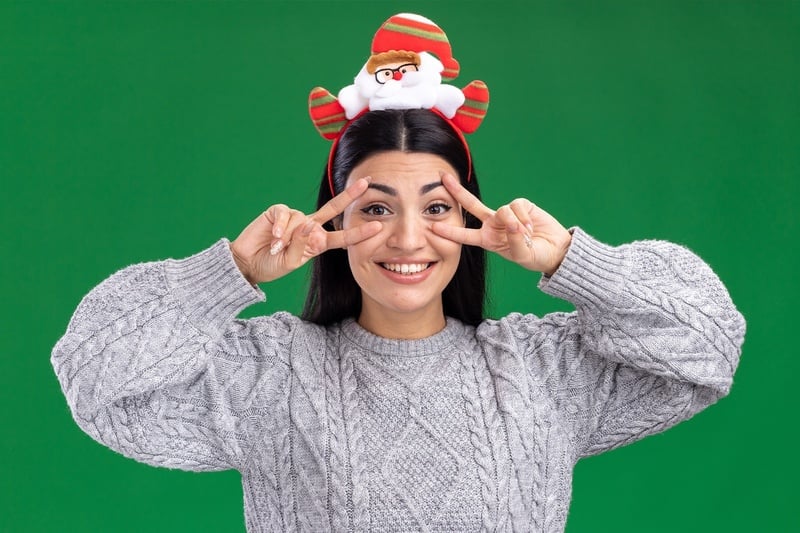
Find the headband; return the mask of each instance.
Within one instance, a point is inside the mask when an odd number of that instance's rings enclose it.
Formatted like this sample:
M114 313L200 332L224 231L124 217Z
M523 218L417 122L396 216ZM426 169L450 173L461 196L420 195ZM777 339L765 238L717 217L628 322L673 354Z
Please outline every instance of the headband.
M452 80L458 75L460 66L453 56L450 44L444 31L430 20L419 15L405 13L393 16L383 23L373 38L370 57L356 76L353 84L341 89L336 97L322 87L313 88L309 96L309 110L312 122L323 138L333 141L327 164L327 176L332 195L335 195L332 173L333 160L339 140L349 125L360 116L370 111L394 109L428 109L444 119L454 130L463 144L468 158L468 172L471 173L471 155L464 134L476 131L485 117L489 101L489 90L482 81L472 81L462 89L442 82Z

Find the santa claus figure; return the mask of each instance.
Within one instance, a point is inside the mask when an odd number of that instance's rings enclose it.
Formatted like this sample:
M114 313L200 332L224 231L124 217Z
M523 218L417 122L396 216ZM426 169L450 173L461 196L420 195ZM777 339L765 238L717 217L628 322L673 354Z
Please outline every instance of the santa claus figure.
M457 109L466 101L463 92L455 86L442 84L443 64L429 53L400 50L392 50L372 55L356 77L354 84L343 88L339 93L338 98L345 111L347 119L351 119L367 107L372 110L423 108L429 109L435 107L447 117L452 119Z
M336 98L323 88L315 88L310 95L309 104L312 120L324 138L334 139L347 122L365 110L408 109L420 108L437 110L467 134L476 130L485 115L488 104L488 90L483 82L473 81L463 89L441 82L454 79L458 75L459 65L453 56L449 42L445 34L435 23L424 17L412 14L399 14L388 19L379 29L373 38L371 55L356 77L353 84L342 89Z

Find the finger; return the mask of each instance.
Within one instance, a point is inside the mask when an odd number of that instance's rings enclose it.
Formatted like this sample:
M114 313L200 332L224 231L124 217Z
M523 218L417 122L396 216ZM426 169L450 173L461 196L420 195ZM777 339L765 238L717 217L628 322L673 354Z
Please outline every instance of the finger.
M382 223L378 221L372 221L366 224L363 224L343 230L327 232L327 241L325 245L325 250L337 248L345 248L363 241L376 235L382 230Z
M320 224L324 224L340 214L355 200L367 190L369 183L369 178L362 178L357 180L343 191L325 204L317 211L309 216Z
M308 242L310 234L317 225L315 221L308 218L304 217L304 223L295 229L292 234L291 243L286 247L285 257L286 265L293 269L300 266L308 259L305 255L306 246Z
M510 204L498 208L497 215L497 219L504 227L506 234L508 244L511 250L513 260L518 261L523 257L530 257L530 251L522 253L522 250L531 249L533 245L531 237L521 221L517 216L514 207Z
M297 210L290 210L289 220L286 223L283 237L272 241L270 248L270 254L275 255L294 241L295 235L300 227L304 226L310 219L303 213Z
M520 222L510 205L506 204L498 209L496 215L497 220L508 233L516 233L521 231L522 227Z
M434 233L449 240L459 243L464 244L483 247L483 242L480 230L476 229L468 228L463 227L441 222L434 222L431 227Z
M540 227L549 228L563 228L556 218L555 218L549 213L535 204L530 202L529 215L534 224L538 224Z
M282 237L285 233L286 227L291 215L291 210L285 205L279 204L270 207L265 214L268 220L272 221L272 236L276 238Z
M533 204L528 200L523 198L519 198L514 200L509 204L512 211L518 220L527 231L525 232L530 235L533 231L533 220L531 216Z
M247 254L253 253L258 250L272 243L273 239L272 230L274 225L275 215L278 205L271 206L249 223L242 231L236 240L237 246Z
M494 211L489 208L485 205L476 197L462 186L458 179L448 173L440 172L442 182L445 187L459 204L466 210L478 218L479 220L484 221L493 215Z

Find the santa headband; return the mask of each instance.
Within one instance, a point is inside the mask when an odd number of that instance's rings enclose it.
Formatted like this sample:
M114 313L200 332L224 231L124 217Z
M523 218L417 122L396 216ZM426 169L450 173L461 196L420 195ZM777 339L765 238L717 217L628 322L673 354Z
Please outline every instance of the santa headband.
M313 88L309 96L309 110L312 121L323 138L333 141L328 159L327 172L331 193L335 195L332 176L332 163L339 140L349 124L359 116L369 111L395 109L429 109L447 122L462 140L469 160L470 151L463 134L476 132L486 114L489 101L489 90L482 81L472 81L462 89L442 83L442 79L450 81L459 75L459 64L453 56L451 46L444 31L430 20L419 15L404 13L393 16L383 23L373 38L370 57L355 78L354 84L343 88L336 97L322 87ZM471 170L471 159L467 166Z

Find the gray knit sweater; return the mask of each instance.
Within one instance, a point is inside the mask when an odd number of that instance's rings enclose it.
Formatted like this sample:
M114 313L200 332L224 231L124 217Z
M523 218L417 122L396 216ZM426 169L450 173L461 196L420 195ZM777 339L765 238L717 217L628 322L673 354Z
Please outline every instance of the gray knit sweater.
M746 327L722 284L708 266L684 248L665 242L644 241L618 247L604 246L577 228L565 260L555 275L540 282L541 290L574 303L577 312L543 316L514 314L471 327L450 318L441 333L421 340L389 340L372 335L352 320L325 329L284 312L247 320L235 319L240 310L265 297L239 274L225 240L188 259L134 265L111 276L83 299L51 358L75 420L93 438L128 457L154 465L200 471L234 468L242 473L247 531L563 531L569 506L573 465L582 457L626 444L677 424L728 393Z

